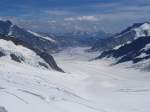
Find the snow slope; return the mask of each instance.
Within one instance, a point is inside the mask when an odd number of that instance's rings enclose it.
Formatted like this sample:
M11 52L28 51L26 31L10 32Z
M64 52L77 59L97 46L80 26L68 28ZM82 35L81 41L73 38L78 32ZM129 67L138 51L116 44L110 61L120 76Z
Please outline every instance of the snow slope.
M45 68L45 67L40 65L39 63L41 63L46 66L46 67L50 69L51 67L39 56L33 51L27 48L20 45L15 45L12 41L8 41L6 40L0 39L0 52L1 52L5 55L0 58L2 58L6 60L13 60L11 55L15 56L17 61L18 62L30 65L31 66Z
M78 82L77 89L75 89L76 93L81 96L93 102L94 102L95 106L101 110L104 110L104 112L149 112L150 110L149 104L150 102L150 73L148 72L140 71L133 68L128 68L130 67L128 63L114 66L108 66L111 62L105 59L101 60L92 61L88 61L91 57L91 53L83 52L83 49L77 48L71 50L67 50L59 54L55 55L57 61L58 61L60 66L66 71L70 73L79 74L86 77L84 78ZM93 54L94 58L96 54Z
M150 110L149 103L150 105L150 79L149 72L145 72L132 69L125 65L109 66L110 62L106 60L92 61L87 61L90 59L98 54L98 53L93 54L84 52L85 48L69 48L59 53L55 54L56 59L59 63L59 65L68 73L63 73L41 69L23 64L16 63L13 61L0 58L0 109L4 111L13 112L149 112Z
M0 59L0 107L6 108L5 109L9 112L51 112L49 111L56 112L98 112L98 110L91 105L88 101L75 94L71 88L65 86L68 85L74 85L75 81L80 80L74 75L69 76L69 74L64 74L47 70L40 69L23 64L21 65L12 61L7 61L3 59Z

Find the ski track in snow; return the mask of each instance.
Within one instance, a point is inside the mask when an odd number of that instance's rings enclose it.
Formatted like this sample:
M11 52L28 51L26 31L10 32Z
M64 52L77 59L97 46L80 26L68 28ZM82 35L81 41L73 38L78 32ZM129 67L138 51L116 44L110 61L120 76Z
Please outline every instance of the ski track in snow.
M66 73L61 73L53 71L46 70L30 66L24 64L14 63L10 60L6 61L7 60L0 59L0 110L11 112L150 112L150 106L149 108L150 100L150 77L148 72L144 72L136 70L129 68L125 68L125 65L109 66L110 62L106 60L92 61L87 61L95 57L100 53L86 53L83 51L87 48L68 48L66 50L56 54L54 56L59 66L64 69Z

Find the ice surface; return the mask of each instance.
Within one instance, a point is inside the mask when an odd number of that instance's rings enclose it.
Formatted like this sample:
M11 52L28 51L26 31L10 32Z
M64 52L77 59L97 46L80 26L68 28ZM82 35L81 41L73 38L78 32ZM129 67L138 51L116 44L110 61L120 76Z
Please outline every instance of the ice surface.
M83 52L84 51L79 48L77 51L77 47L76 49L72 49L73 54L70 55L70 51L64 51L66 56L65 56L60 53L60 54L55 56L56 59L58 63L64 70L69 72L70 73L80 74L82 76L86 76L82 80L77 83L77 85L78 89L75 89L76 93L81 96L89 100L94 102L98 108L99 108L106 111L104 112L146 112L150 111L150 107L148 105L150 102L150 73L131 68L132 63L130 62L114 66L110 66L111 63L110 60L102 59L104 60L90 61L86 61L90 59L87 58L83 60L83 56L84 57L91 54ZM80 50L81 54L85 54L80 57L79 54L78 56ZM149 60L149 62L145 62L145 64L150 62ZM73 59L72 61L72 57L74 57Z
M9 112L149 112L150 110L149 103L150 105L150 76L149 72L145 72L129 68L130 63L122 64L114 66L109 66L110 61L104 59L97 61L87 61L100 53L95 53L93 54L84 52L85 48L69 48L62 52L58 53L54 55L56 60L61 67L67 72L63 73L40 69L30 66L26 64L15 64L11 61L0 59L0 106L4 107Z

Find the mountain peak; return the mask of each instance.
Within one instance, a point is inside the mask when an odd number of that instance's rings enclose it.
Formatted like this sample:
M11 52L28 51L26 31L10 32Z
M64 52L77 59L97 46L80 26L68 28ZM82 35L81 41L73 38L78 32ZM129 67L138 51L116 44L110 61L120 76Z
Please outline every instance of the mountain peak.
M150 22L146 22L144 23L139 27L145 30L148 30L146 29L150 30Z
M135 23L128 27L126 29L119 33L115 35L117 37L115 38L122 37L123 35L130 34L128 33L133 34L135 35L131 37L135 37L135 39L139 37L146 36L150 36L150 22L146 21L146 22L139 23Z
M5 22L11 25L12 25L12 22L10 20L6 20Z
M145 22L143 23L138 27L132 29L134 30L136 34L135 38L141 37L144 36L150 36L150 22Z
M12 22L9 20L0 20L0 24L5 24L10 26L11 24L12 26Z
M149 21L145 21L145 22L138 23L134 23L131 27L130 25L131 28L136 28L140 27L144 25L150 25L150 22Z

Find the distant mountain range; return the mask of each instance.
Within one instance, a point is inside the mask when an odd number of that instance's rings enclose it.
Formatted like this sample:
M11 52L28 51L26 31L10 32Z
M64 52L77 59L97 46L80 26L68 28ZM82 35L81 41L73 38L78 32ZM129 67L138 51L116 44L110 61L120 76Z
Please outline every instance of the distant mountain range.
M92 46L98 39L107 37L109 35L102 31L95 32L77 31L67 33L63 33L55 35L53 35L50 33L36 32L22 28L14 24L10 21L8 20L6 21L0 20L0 39L8 40L13 42L18 45L22 45L27 48L32 50L38 55L45 60L45 62L49 64L53 69L60 71L62 71L57 65L52 56L50 55L53 53L57 52L62 49L68 47L87 46ZM16 60L21 62L22 61L19 57L15 56ZM14 59L14 55L13 53L13 57ZM1 54L3 54L2 51Z
M100 39L110 36L110 34L108 34L102 31L93 32L83 31L72 31L74 32L63 33L59 33L55 34L47 33L40 32L40 34L47 36L49 36L53 39L57 41L57 46L58 44L59 48L69 47L84 46L90 46L90 47L94 45L94 43L95 43Z
M18 27L18 26L13 24L9 21L0 21L0 39L6 40L7 41L11 41L15 44L17 49L17 45L21 45L28 49L32 50L35 54L39 56L44 62L35 62L40 65L38 66L43 66L47 68L51 68L55 70L63 72L63 70L57 66L57 65L54 59L50 54L61 50L64 48L68 47L87 46L91 46L93 47L87 51L99 51L102 53L95 59L108 58L113 58L116 60L113 64L117 64L125 62L132 62L134 66L140 63L142 64L138 65L139 66L143 66L143 68L150 68L150 23L148 22L140 23L136 23L129 27L119 33L117 33L112 36L102 31L94 32L76 31L62 34L52 35L51 33L47 33L39 32L38 33ZM9 55L13 60L22 63L20 62L25 62L26 57L20 57L20 55L13 54L9 53ZM0 52L0 56L2 57L6 55L1 48Z
M112 39L105 40L104 44L100 45L103 48L99 48L103 51L100 56L99 56L95 59L109 58L113 58L116 60L114 64L117 64L125 62L132 62L133 66L136 66L137 68L150 69L150 23L146 22L144 23L134 24L134 25L130 27L118 34L113 37L110 38Z
M36 32L28 30L25 29L13 24L11 21L2 21L1 19L0 24L0 34L11 36L16 37L14 38L19 38L19 39L24 41L27 42L33 46L39 49L47 52L48 53L52 53L56 52L65 47L69 47L84 46L92 46L100 39L110 36L110 34L104 33L106 32L100 30L100 31L95 32L83 31L79 30L66 33L60 33L52 34L51 32L47 33L43 32Z

